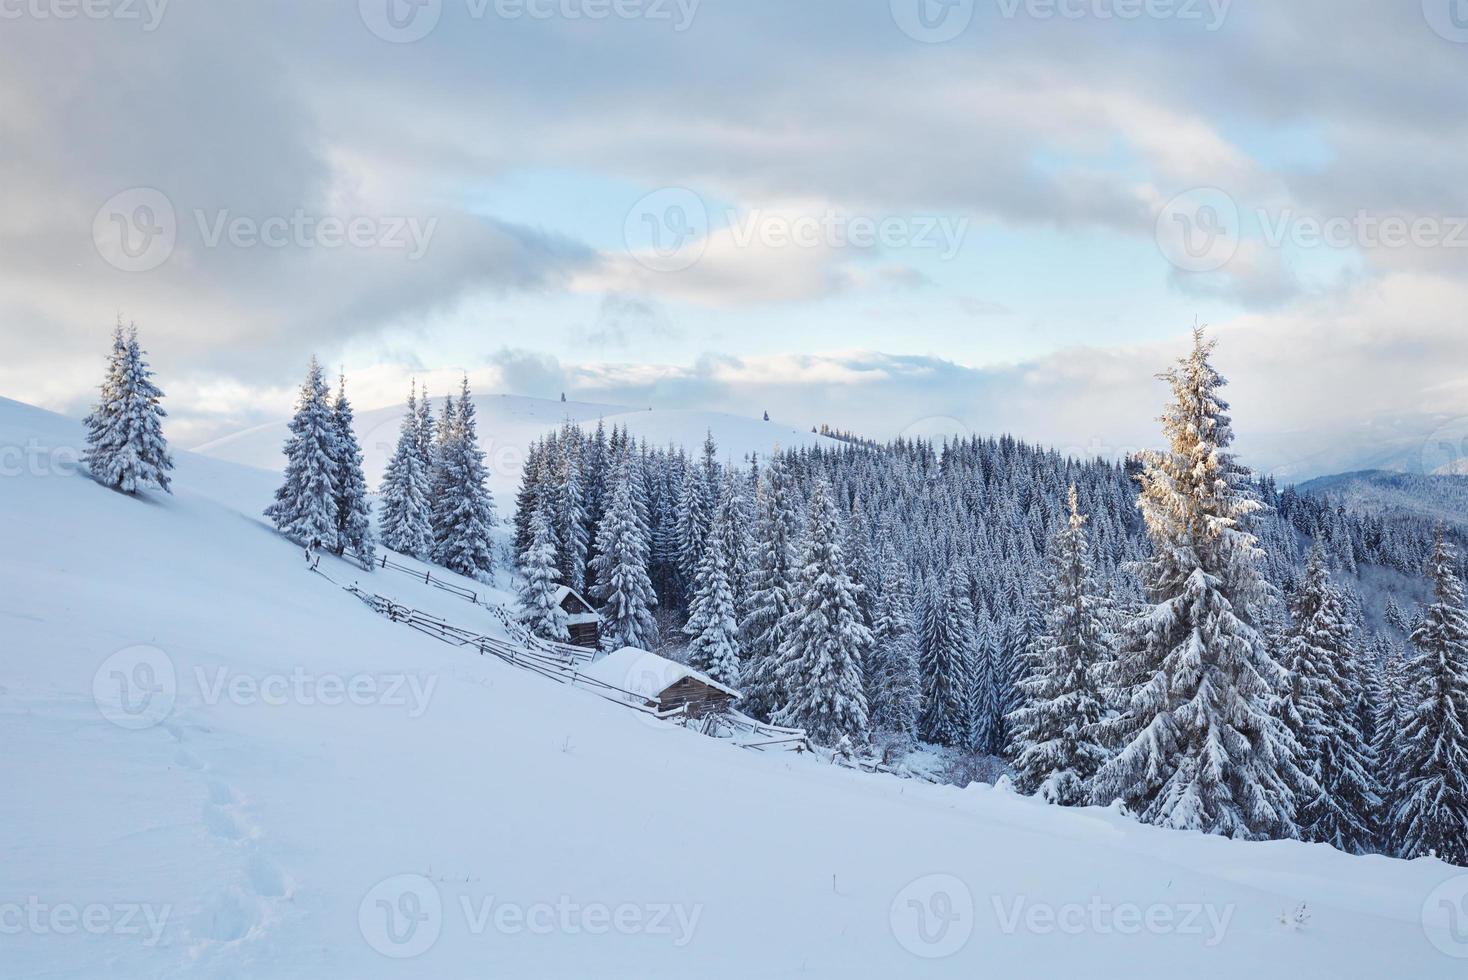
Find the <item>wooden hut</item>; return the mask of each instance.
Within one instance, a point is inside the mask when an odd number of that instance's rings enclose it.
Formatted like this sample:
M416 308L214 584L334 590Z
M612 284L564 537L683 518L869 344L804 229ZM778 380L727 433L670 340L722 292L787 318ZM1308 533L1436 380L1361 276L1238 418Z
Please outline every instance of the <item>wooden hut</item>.
M567 615L567 626L572 645L596 650L600 643L600 629L601 617L591 605L578 593L566 586L560 586L557 595L557 603Z
M664 714L680 710L686 717L697 718L726 711L741 697L740 693L687 666L634 647L625 647L599 659L581 671L582 675L610 686L623 693L629 701L635 701Z

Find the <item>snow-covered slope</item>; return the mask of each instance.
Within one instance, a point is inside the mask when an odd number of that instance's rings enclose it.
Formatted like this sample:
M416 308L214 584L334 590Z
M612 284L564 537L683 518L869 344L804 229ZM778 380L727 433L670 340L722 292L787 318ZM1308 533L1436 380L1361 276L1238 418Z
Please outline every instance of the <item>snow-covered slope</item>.
M518 485L526 447L539 436L569 420L594 425L603 419L609 430L614 425L627 427L636 437L655 445L678 444L693 452L701 446L707 432L712 432L722 459L739 461L752 452L767 457L776 445L786 448L835 443L827 438L779 424L720 413L679 410L638 410L627 407L576 402L563 402L508 395L480 395L475 397L482 447L486 451L492 489L499 501L507 501ZM249 429L200 446L196 451L215 458L271 470L283 469L282 447L288 435L286 420ZM376 487L395 447L405 406L401 405L357 412L356 427L364 453L364 466L370 486ZM441 410L442 398L433 400L435 413Z
M1327 497L1357 512L1381 515L1409 515L1462 528L1468 526L1468 476L1442 474L1427 475L1368 470L1316 478L1299 486L1301 492Z
M392 624L319 575L257 518L273 487L272 474L180 452L175 497L123 498L70 471L77 423L0 400L0 623L6 651L0 667L0 973L7 977L685 978L1126 976L1130 977L1462 977L1468 944L1422 926L1424 904L1446 925L1438 898L1461 899L1468 881L1440 862L1355 858L1303 843L1246 844L1138 826L1109 811L1063 811L992 789L939 787L834 768L804 757L743 752ZM376 573L371 588L482 630L496 628L490 613L387 571ZM321 568L342 582L370 576L327 558Z

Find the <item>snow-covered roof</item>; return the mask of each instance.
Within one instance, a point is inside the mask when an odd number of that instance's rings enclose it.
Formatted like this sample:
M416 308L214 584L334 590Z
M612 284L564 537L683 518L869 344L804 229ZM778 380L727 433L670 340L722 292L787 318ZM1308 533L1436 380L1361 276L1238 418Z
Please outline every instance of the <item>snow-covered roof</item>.
M580 671L582 675L653 701L679 681L690 678L737 699L741 697L740 693L687 666L635 647L624 647L601 658Z
M600 615L595 611L595 607L582 596L568 586L562 585L557 588L555 595L555 604L562 607L568 597L573 597L589 612L569 614L569 622L573 624L600 621Z

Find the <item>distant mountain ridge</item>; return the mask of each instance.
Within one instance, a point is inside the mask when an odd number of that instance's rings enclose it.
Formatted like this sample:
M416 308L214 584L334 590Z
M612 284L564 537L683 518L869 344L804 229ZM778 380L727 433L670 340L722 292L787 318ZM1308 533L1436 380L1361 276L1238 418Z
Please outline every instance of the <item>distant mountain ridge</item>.
M1322 477L1305 482L1297 487L1298 492L1332 500L1355 512L1383 516L1409 515L1442 522L1461 530L1468 530L1468 475L1427 475L1379 470L1364 470Z

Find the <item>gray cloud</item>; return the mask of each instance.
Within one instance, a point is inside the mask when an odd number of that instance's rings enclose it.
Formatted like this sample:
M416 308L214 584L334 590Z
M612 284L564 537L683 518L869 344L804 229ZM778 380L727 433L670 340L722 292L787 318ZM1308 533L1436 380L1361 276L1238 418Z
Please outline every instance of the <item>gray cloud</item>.
M1460 164L1468 121L1461 109L1466 49L1434 34L1415 3L1332 0L1233 4L1218 31L1184 21L1005 18L992 3L949 45L919 45L895 27L886 3L703 0L688 31L660 22L472 19L464 2L445 0L439 27L417 44L388 44L364 27L356 0L168 6L156 31L121 22L7 20L0 36L0 216L0 390L71 411L86 403L104 335L117 311L144 323L156 364L213 424L241 421L262 404L221 409L230 399L279 399L307 351L379 350L384 364L437 368L431 326L481 311L487 299L553 296L588 288L602 303L593 320L547 332L592 346L645 353L653 341L700 331L675 303L742 304L748 315L858 289L933 291L929 272L885 255L862 274L828 254L758 256L669 277L608 276L608 247L472 208L475 187L527 169L575 173L635 189L677 184L740 207L837 207L869 216L951 213L1016 229L1095 233L1099 242L1148 240L1158 203L1194 185L1221 186L1243 206L1468 217ZM641 400L711 398L732 412L783 404L790 414L880 433L902 428L870 393L921 396L921 413L970 419L980 432L1008 428L1068 444L1098 425L1086 410L1053 408L1091 395L1151 413L1133 389L1156 369L1154 354L1058 354L1019 368L976 372L938 359L791 357L764 381L730 332L732 349L682 370L566 367L542 352L494 354L487 367L518 390L599 385ZM1444 338L1457 329L1468 248L1370 250L1352 274L1310 283L1283 254L1248 250L1218 274L1170 274L1159 259L1156 285L1242 310L1238 330L1269 329L1277 349L1347 337L1390 362L1397 350L1459 356ZM418 260L389 249L207 247L194 212L254 219L293 214L433 220L435 232ZM167 262L151 272L121 272L104 262L91 241L99 206L132 187L158 188L178 213L178 244ZM1366 381L1382 418L1456 411L1458 394L1432 364L1404 361L1437 383ZM1031 322L1031 311L955 295L968 314Z

